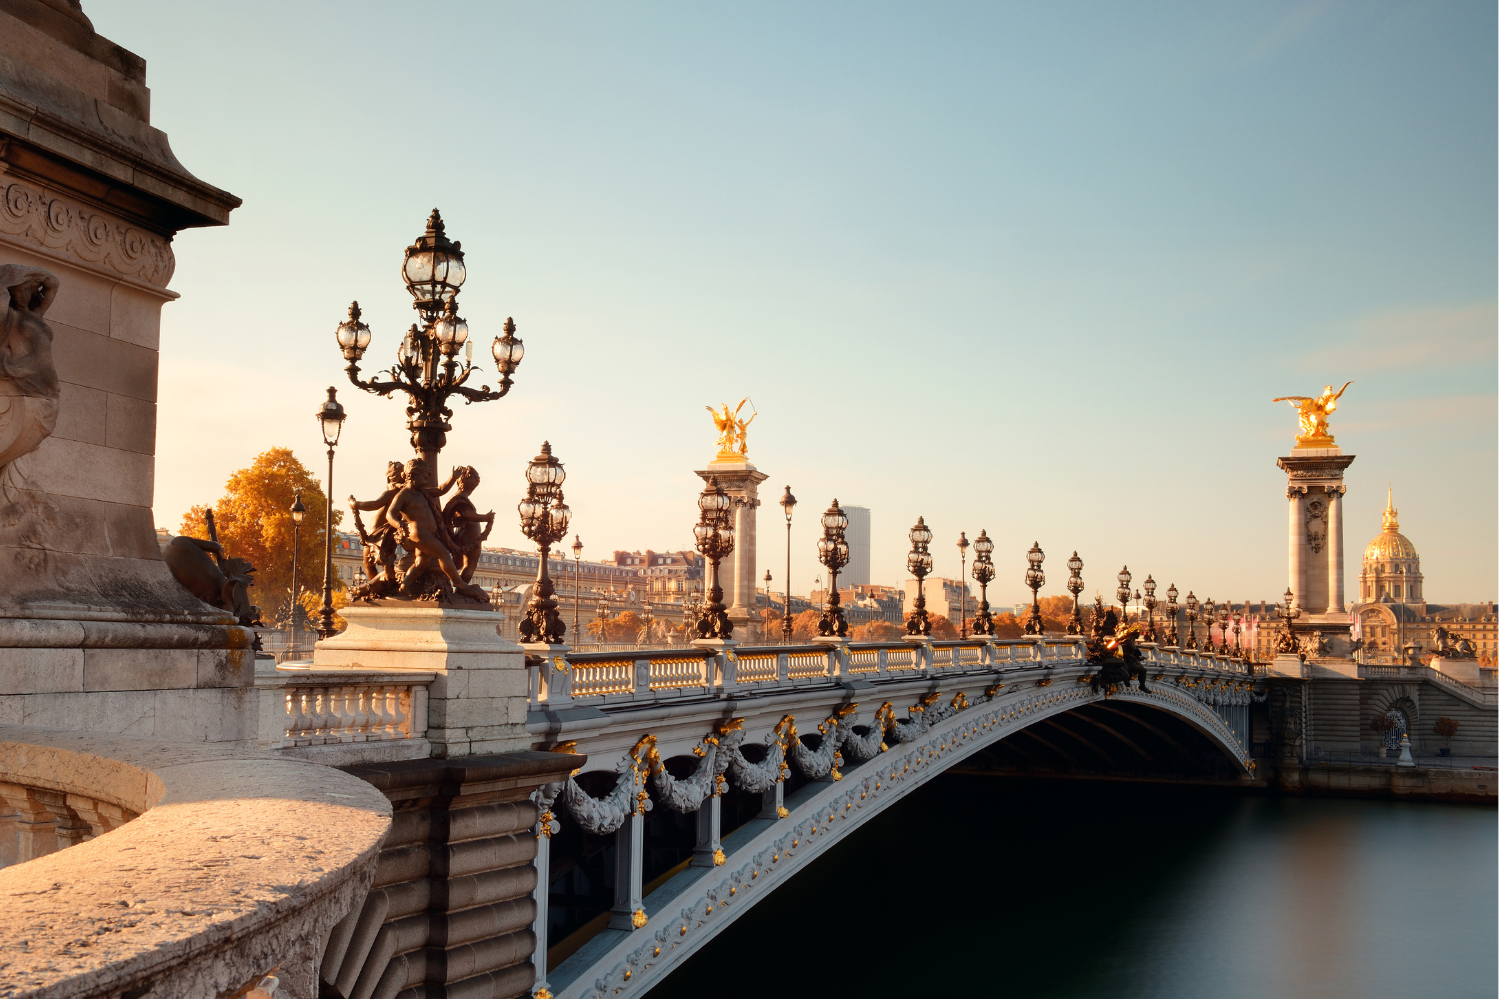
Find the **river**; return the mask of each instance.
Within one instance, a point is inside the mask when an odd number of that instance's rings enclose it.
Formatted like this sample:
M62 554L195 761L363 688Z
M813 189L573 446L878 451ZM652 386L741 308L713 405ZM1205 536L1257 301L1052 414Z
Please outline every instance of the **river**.
M1495 997L1499 930L1499 829L1494 808L1390 801L1285 798L1202 788L948 775L911 794L759 903L651 992L652 999L758 996L1006 996L1067 999L1265 999Z

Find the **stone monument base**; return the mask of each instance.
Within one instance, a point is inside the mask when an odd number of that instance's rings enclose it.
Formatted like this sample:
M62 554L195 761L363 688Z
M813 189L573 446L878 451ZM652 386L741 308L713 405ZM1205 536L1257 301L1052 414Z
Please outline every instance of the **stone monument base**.
M437 674L429 690L427 738L437 759L530 749L531 740L525 728L528 705L528 677L523 647L498 636L499 615L489 610L458 609L427 603L373 606L348 605L338 612L349 625L345 632L314 644L313 669L428 672Z

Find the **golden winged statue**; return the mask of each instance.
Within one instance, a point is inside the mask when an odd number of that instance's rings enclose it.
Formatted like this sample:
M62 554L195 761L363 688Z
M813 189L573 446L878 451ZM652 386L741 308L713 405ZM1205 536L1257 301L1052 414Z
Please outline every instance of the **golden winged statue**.
M744 461L747 456L747 427L758 414L754 411L747 420L739 420L739 415L749 398L745 397L732 411L727 403L721 404L721 411L711 406L705 406L712 418L719 435L717 441L718 451L715 461Z
M1289 402L1298 412L1301 432L1297 437L1298 446L1331 446L1335 441L1328 429L1327 416L1337 409L1337 401L1354 381L1350 380L1335 393L1331 385L1325 385L1323 394L1316 397L1293 396L1275 398L1273 402Z

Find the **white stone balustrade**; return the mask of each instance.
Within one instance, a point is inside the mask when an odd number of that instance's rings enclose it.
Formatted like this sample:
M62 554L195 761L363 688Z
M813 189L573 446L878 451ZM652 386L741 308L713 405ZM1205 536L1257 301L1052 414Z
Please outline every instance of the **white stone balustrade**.
M281 668L256 674L256 684L260 698L259 744L265 748L336 765L422 758L430 754L427 740L429 691L436 674L430 673Z

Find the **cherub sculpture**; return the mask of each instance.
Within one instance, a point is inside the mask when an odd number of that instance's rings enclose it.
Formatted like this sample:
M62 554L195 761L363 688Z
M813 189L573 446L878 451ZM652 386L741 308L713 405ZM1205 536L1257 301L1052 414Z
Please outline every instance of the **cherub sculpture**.
M376 499L361 502L351 495L349 501L355 525L363 547L363 566L367 583L351 590L352 599L368 599L390 595L400 583L397 577L395 554L400 541L398 529L390 524L385 515L387 507L403 486L404 468L400 461L390 461L387 467L387 489ZM360 511L376 511L373 528L367 531L360 516Z
M56 426L61 388L52 359L53 334L43 317L57 295L59 281L52 273L24 265L0 265L0 373L0 501L15 501L22 483L12 461L36 449Z
M1323 394L1316 397L1277 397L1273 402L1289 402L1298 412L1301 430L1297 438L1298 443L1322 442L1331 443L1334 439L1328 430L1327 416L1336 410L1337 401L1353 381L1349 380L1335 394L1331 385L1325 385Z
M454 470L453 477L459 489L443 508L443 519L452 541L451 550L464 582L470 582L479 563L482 543L490 535L495 519L494 511L481 515L469 496L480 483L479 473L471 466L463 466Z
M435 493L430 484L430 467L423 458L414 458L406 463L403 486L386 508L385 519L402 534L401 544L413 553L412 562L402 576L400 591L403 597L417 598L435 595L440 599L443 591L441 581L437 579L437 588L434 592L425 576L442 574L456 594L472 601L487 604L489 598L481 587L464 580L453 560L448 544L449 539Z

